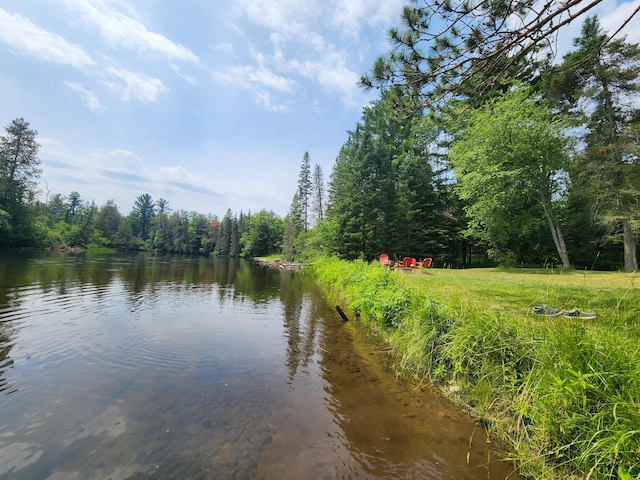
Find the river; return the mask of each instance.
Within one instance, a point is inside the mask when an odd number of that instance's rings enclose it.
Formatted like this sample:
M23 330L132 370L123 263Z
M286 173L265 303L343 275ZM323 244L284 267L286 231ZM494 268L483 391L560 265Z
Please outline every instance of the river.
M343 320L311 280L296 272L281 272L245 260L136 255L75 255L8 251L0 252L0 479L325 479L344 478L373 479L517 479L513 464L499 459L480 426L473 419L427 389L419 389L394 377L387 368L387 351L357 325Z

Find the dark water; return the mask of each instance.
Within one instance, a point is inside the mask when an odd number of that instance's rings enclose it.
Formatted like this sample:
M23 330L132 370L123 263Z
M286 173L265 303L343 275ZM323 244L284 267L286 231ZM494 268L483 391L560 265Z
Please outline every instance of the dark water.
M70 256L5 252L0 255L0 479L129 479L150 478L195 479L245 478L249 479L396 478L455 479L516 478L511 464L499 461L486 442L483 431L472 420L437 397L398 382L384 367L385 353L351 323L344 323L313 283L296 273L274 271L249 262L153 256Z

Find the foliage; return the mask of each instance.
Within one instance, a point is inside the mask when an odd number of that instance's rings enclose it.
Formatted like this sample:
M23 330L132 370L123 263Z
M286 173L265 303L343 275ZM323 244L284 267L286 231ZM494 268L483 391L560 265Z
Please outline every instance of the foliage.
M304 231L308 230L310 222L310 208L312 191L312 187L310 157L308 152L305 152L303 158L299 175L298 186L297 192L301 210Z
M394 28L388 33L393 47L386 56L377 60L370 75L363 76L361 82L366 87L400 87L404 93L415 98L417 102L434 110L445 100L460 95L478 98L500 89L502 81L518 75L523 80L532 75L543 50L552 57L557 32L577 17L594 8L601 0L586 2L568 0L540 3L528 0L506 1L458 2L447 0L423 0L412 2L404 8L401 28ZM628 22L638 9L623 21Z
M349 133L349 138L340 151L331 176L327 217L338 224L338 234L334 241L335 249L346 259L362 258L371 259L383 251L393 252L398 250L397 240L400 226L395 175L393 165L405 132L399 120L393 120L389 114L389 103L383 99L364 109L362 123L357 124L355 130Z
M288 261L296 260L299 256L300 253L298 249L298 238L304 231L303 206L300 200L300 196L297 190L293 197L290 209L285 221L282 246L283 252L283 258Z
M30 243L34 241L34 223L35 217L31 208L36 192L36 180L41 173L38 152L39 146L36 140L38 132L30 128L30 124L21 117L12 121L5 129L5 135L0 137L0 209L3 213L1 231L5 234L0 239L0 243Z
M242 256L255 257L264 257L281 251L281 247L284 228L284 221L277 216L273 211L263 210L251 216L248 230L243 236L241 240L244 245L242 252Z
M627 271L637 270L637 247L633 225L639 221L640 203L640 167L637 134L640 117L637 104L640 72L640 45L628 43L623 39L610 39L601 29L597 17L590 17L584 23L581 36L573 40L577 49L565 55L563 64L550 68L546 75L546 92L559 108L569 111L580 121L575 123L585 129L584 137L585 149L575 159L572 180L572 193L589 198L588 206L592 218L607 229L611 238L619 232L623 232L624 248L624 266Z
M483 420L491 437L501 442L518 463L523 474L536 478L633 478L640 476L640 465L637 461L640 444L640 351L636 345L640 336L639 310L640 296L636 275L546 270L444 269L406 275L359 261L345 262L332 258L320 261L307 270L349 305L348 313L376 330L390 344L398 373L412 376L418 382L429 381L440 385L444 393L472 408ZM538 316L531 313L531 307L543 303L566 309L576 306L597 312L597 318L589 320Z
M283 258L287 261L304 261L317 255L319 251L319 245L307 242L309 238L316 239L320 237L311 231L312 217L314 217L316 227L321 224L324 217L324 181L321 166L316 164L311 178L310 159L308 152L304 153L299 175L298 188L293 197L289 212L284 222L284 231L282 241L282 248Z
M146 193L137 198L134 204L133 209L130 214L130 217L133 229L135 235L139 236L143 241L148 239L153 219L155 215L155 206L151 196Z
M324 214L326 206L325 203L325 187L323 170L318 163L314 167L312 181L312 211L316 224L324 220Z
M553 207L553 200L563 188L562 173L567 164L567 153L569 141L564 134L565 122L561 116L552 117L546 108L533 98L525 88L514 88L505 94L468 113L462 125L462 132L452 145L449 156L459 183L457 187L461 198L469 202L466 211L470 220L469 233L482 239L491 249L495 258L504 262L505 256L514 253L509 250L514 238L527 238L540 228L539 219L546 218L564 268L569 268L570 264L562 232Z

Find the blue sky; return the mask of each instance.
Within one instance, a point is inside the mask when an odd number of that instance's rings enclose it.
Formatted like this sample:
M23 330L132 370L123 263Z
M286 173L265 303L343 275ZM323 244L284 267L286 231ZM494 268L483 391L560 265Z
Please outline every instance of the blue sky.
M268 209L285 216L295 191L302 157L308 150L312 164L321 164L327 182L337 153L361 115L361 108L377 95L360 90L356 82L389 47L386 32L398 24L404 0L233 0L221 1L199 0L29 0L4 0L0 5L0 91L2 95L0 125L7 126L14 118L23 117L39 132L42 200L55 193L79 192L83 200L102 204L113 198L124 215L128 213L139 194L168 199L170 208L223 215L229 207L236 213ZM640 0L624 3L605 0L597 11L606 29L639 4ZM562 41L561 51L570 46L571 30ZM639 41L637 28L629 31L629 40ZM573 36L579 33L580 23L572 24Z

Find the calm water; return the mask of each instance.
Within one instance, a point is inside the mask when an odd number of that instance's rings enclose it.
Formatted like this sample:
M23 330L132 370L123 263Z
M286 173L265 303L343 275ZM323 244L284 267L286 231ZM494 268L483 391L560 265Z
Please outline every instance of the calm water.
M513 467L489 451L483 432L472 420L433 395L400 383L385 368L385 353L352 324L343 322L319 290L297 273L274 271L249 262L153 256L78 256L6 252L0 253L0 479L126 479L153 478L198 479L243 478L253 479L396 478L457 479L515 478Z

